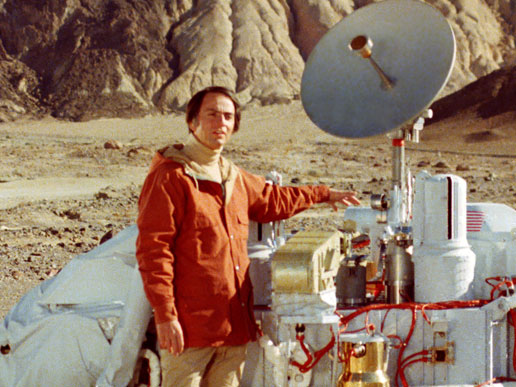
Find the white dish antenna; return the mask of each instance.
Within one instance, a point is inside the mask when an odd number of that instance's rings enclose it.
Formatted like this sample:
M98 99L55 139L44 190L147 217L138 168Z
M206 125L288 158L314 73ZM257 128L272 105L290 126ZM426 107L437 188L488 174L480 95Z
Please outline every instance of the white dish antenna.
M368 137L396 129L409 121L418 117L431 103L444 86L450 76L455 58L455 39L450 25L441 13L433 7L420 1L410 0L387 0L362 7L347 16L326 33L313 50L308 58L302 78L301 95L304 108L311 120L324 131L339 136L353 138Z

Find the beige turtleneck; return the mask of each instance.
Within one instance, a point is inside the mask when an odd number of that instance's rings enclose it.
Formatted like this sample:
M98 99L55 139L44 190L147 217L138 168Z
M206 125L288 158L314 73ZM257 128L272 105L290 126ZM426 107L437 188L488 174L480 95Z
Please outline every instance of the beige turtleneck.
M214 150L201 143L194 135L190 133L186 141L181 149L181 153L188 159L188 163L193 170L198 174L219 183L226 181L229 176L231 167L231 163L221 157L222 148ZM172 147L170 147L163 152L163 157L175 158L177 150Z
M209 178L221 184L222 180L220 164L222 148L214 150L206 146L200 142L198 140L194 135L190 133L184 145L183 152L188 158L197 163L206 174L208 178Z
M237 167L230 161L221 156L222 149L214 150L199 142L196 137L190 134L184 144L177 144L166 148L161 154L165 157L183 164L194 174L192 176L196 182L200 178L205 178L224 185L225 189L225 204L229 203L236 180L239 173Z

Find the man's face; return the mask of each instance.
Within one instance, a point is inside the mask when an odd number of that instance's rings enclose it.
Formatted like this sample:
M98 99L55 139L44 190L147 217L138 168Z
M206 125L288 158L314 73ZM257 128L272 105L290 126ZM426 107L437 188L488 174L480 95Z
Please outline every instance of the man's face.
M235 108L231 99L224 94L216 93L209 93L204 96L198 115L193 121L189 123L189 128L200 142L211 149L216 150L224 146L229 140L233 131L235 123Z

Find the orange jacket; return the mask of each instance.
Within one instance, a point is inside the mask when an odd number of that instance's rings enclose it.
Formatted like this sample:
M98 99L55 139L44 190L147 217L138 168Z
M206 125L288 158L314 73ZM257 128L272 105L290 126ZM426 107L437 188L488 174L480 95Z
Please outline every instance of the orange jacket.
M146 294L153 309L157 323L178 319L184 331L185 348L227 345L240 345L255 339L257 330L254 318L252 286L248 270L250 261L247 254L248 223L250 219L259 222L268 222L287 218L319 202L326 202L329 198L329 188L325 186L283 187L266 183L264 178L253 175L231 164L233 172L230 179L223 184L214 182L195 175L184 160L173 161L157 153L153 160L150 171L144 183L139 201L138 232L136 254ZM230 197L224 197L229 186Z

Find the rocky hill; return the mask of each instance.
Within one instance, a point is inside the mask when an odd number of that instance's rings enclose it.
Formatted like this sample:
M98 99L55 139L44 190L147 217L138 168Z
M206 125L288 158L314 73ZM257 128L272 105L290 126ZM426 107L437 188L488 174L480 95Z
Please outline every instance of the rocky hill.
M213 84L225 85L236 90L242 103L275 104L299 98L301 78L305 60L314 46L326 31L348 14L370 2L366 0L57 0L0 0L0 121L12 120L22 116L51 114L58 118L81 121L99 117L131 117L183 109L191 94L205 86ZM451 93L501 68L508 68L515 65L516 0L429 0L450 22L456 35L458 51L456 65L445 93Z
M499 120L513 122L516 117L516 67L504 68L495 71L466 86L458 91L436 101L432 106L435 116L431 121L432 124L458 114L467 114L473 117L485 119L497 116Z

